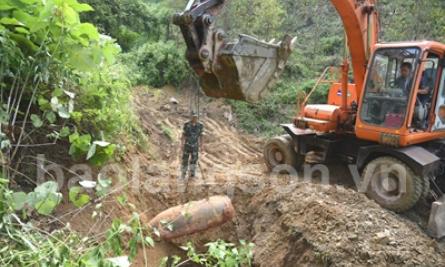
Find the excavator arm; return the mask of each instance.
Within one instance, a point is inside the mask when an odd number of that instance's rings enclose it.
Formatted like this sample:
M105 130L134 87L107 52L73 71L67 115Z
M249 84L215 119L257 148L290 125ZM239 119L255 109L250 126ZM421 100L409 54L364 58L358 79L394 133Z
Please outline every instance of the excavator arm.
M275 84L296 44L296 38L292 38L288 35L284 36L283 40L276 45L272 41L267 43L246 35L240 35L240 40L228 44L226 33L222 30L216 28L215 21L216 17L229 0L201 0L196 5L194 0L190 0L185 11L174 15L173 23L180 27L187 46L186 57L190 65L200 78L200 85L207 95L211 97L220 97L256 103L260 102ZM367 62L378 37L378 28L377 6L375 0L331 0L344 24L346 35L349 42L349 48L358 98L360 97L364 82Z
M377 5L375 0L330 0L336 9L344 25L346 35L348 42L354 78L354 82L356 86L357 99L359 99L363 89L368 60L373 51L374 45L378 42L379 31Z

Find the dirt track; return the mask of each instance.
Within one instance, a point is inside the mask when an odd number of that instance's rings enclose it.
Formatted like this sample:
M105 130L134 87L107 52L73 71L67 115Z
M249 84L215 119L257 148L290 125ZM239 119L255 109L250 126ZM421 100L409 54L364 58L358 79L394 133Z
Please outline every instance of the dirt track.
M254 266L268 267L319 266L445 266L444 243L429 238L424 232L425 223L420 213L410 212L400 215L383 209L357 191L347 165L339 162L328 163L329 183L324 183L319 171L312 172L298 171L298 180L284 175L272 176L268 173L262 157L263 139L246 135L237 128L236 116L231 113L231 108L220 100L201 98L200 119L205 124L206 138L206 152L199 155L202 169L198 171L199 180L189 185L187 194L177 182L180 161L179 138L182 125L188 118L190 102L195 96L192 92L179 93L172 87L165 87L162 92L137 90L134 98L135 108L152 144L147 153L138 155L140 169L138 186L127 192L129 202L135 203L139 212L145 212L140 218L146 222L163 210L191 200L200 200L207 195L226 194L231 197L236 211L236 219L222 227L178 239L173 242L158 242L155 248L148 249L145 255L150 266L156 266L162 257L174 254L185 255L177 247L191 241L200 248L206 243L220 238L235 243L241 238L254 243ZM70 220L77 230L95 233L102 229L87 221L93 211L92 207L66 220ZM130 208L110 205L106 208L107 222L102 225L107 226L112 218L128 219L131 215ZM134 154L138 151L129 151L122 157L130 176ZM132 266L144 266L144 254L141 250ZM170 103L171 96L180 103ZM316 168L314 161L306 167Z

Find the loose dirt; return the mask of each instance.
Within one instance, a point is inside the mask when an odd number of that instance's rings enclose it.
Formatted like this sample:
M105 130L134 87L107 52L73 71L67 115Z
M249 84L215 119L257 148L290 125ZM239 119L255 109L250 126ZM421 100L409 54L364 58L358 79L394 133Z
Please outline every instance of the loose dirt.
M231 199L236 211L236 218L222 227L178 239L171 242L157 242L155 247L139 252L133 266L145 266L145 257L149 266L156 266L162 257L173 255L186 255L178 247L191 241L202 251L205 243L221 239L236 243L240 238L255 243L253 265L259 267L277 266L281 267L302 266L445 266L445 253L444 243L430 238L425 234L425 217L421 213L412 211L404 214L398 214L385 210L358 192L347 165L340 162L326 164L329 174L329 182L324 182L319 171L311 171L321 166L309 158L305 169L298 172L298 179L284 175L271 175L267 170L261 155L265 140L244 133L239 129L235 114L230 106L223 101L201 97L199 120L204 123L206 133L205 152L200 153L198 175L198 181L189 184L185 193L183 184L178 184L180 160L179 138L183 123L188 119L191 105L196 100L195 89L178 92L172 85L159 89L135 88L134 106L151 143L144 153L137 151L128 151L121 157L129 178L138 173L137 181L115 195L127 193L129 203L134 203L141 215L141 220L147 222L158 213L172 206L203 198L208 195L227 194ZM91 205L78 214L67 214L68 203L58 211L65 215L64 221L71 221L74 229L92 234L99 233L116 217L122 220L131 219L131 208L119 206L115 200L104 200L103 224L99 226L90 220L95 205Z

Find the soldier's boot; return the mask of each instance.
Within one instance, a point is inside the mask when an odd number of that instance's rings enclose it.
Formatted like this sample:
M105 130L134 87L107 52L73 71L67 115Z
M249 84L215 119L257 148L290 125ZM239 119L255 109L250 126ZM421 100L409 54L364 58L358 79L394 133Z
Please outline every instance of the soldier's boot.
M196 166L197 165L194 164L190 165L190 179L195 179L196 177L196 172L195 174L196 170Z
M181 176L180 174L179 180L184 180L184 179L186 175L187 170L186 166L185 169L182 165L181 168Z

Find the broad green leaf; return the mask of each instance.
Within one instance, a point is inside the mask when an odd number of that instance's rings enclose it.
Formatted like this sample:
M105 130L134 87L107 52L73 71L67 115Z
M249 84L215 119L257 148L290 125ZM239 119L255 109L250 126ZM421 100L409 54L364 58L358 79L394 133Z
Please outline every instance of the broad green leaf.
M56 205L56 203L55 202L46 200L47 201L40 201L35 204L34 207L37 211L39 214L46 215L50 215L51 213L54 209Z
M15 27L15 30L20 33L29 34L31 33L26 29L22 27Z
M10 10L15 9L15 7L8 5L4 3L0 3L0 10L2 11L6 11Z
M96 152L96 148L97 146L98 145L94 144L92 145L91 145L89 150L87 154L87 158L85 159L89 160L92 156L93 157Z
M154 247L154 242L153 238L149 237L146 237L145 240L150 246Z
M88 160L88 162L94 166L100 166L102 165L106 162L109 157L104 153L96 153L95 155Z
M54 3L53 1L48 1L39 15L39 22L37 23L40 23L44 21L50 21L48 20L53 14L54 7ZM31 31L33 31L32 28Z
M19 0L22 2L28 4L32 4L37 3L42 1L40 0Z
M62 88L57 88L50 94L54 97L59 97L63 95L64 91Z
M38 18L31 15L21 10L17 10L13 12L13 17L17 19L19 21L25 26L29 29L35 25L37 23L38 19Z
M38 101L38 104L41 106L46 104L50 102L48 100L44 98L40 98Z
M79 208L83 206L88 202L90 198L89 195L84 194L80 194L80 192L83 188L80 186L75 186L71 188L69 192L69 197L75 206Z
M73 29L75 35L80 36L84 35L87 36L90 40L94 40L98 41L100 40L100 36L98 30L97 32L97 28L93 25L89 23L82 23L78 25Z
M65 137L69 135L70 131L69 127L65 126L60 130L59 136L60 135L61 137Z
M37 32L37 31L46 27L50 24L49 23L43 20L38 20L37 23L36 23L30 28L30 32L35 33L33 32Z
M49 30L52 35L55 36L61 36L62 34L62 28L58 26L55 24L50 24L49 26ZM57 51L58 51L62 48L58 45L54 46L56 47L51 47L51 51L56 52L54 49L55 48L57 47L58 49Z
M2 24L9 25L14 25L23 26L23 23L19 22L16 18L12 18L4 17L0 19L0 23Z
M55 96L51 98L51 107L52 111L57 112L58 110L58 98Z
M0 149L11 148L11 144L10 140L2 140L0 143Z
M48 112L46 115L46 117L50 123L54 123L56 120L56 116L54 112Z
M112 182L112 180L110 179L101 179L99 176L98 180L99 184L104 188L106 188L110 186Z
M59 204L61 202L62 198L62 194L57 192L58 193L50 193L49 192L48 197L47 199L56 203L57 204Z
M43 125L43 121L40 118L40 117L35 114L31 114L31 120L32 122L34 127L38 128L42 126Z
M38 50L38 46L37 46L31 41L22 35L18 34L10 34L11 38L17 42L18 43L22 45L26 46L34 51L36 51Z
M87 152L91 149L90 148L91 135L87 134L79 137L79 147L82 151Z
M37 202L41 201L42 195L42 194L34 192L29 192L31 193L28 193L27 197L27 201L28 205L34 207Z
M59 108L57 109L59 109L58 113L61 118L63 118L67 119L71 117L71 116L68 110L63 106L59 106Z
M80 45L73 45L69 51L69 60L72 66L80 71L87 72L91 71L95 66L96 64L92 55L89 49L87 49Z
M108 42L104 48L103 47L102 52L105 58L109 64L114 64L116 58L115 56L119 53L121 49L120 48L117 44L109 42Z
M104 152L107 156L109 156L113 155L114 151L116 147L116 145L112 144L114 145L109 145L105 147L102 148Z
M70 5L73 9L80 13L81 12L90 11L94 11L94 10L90 5L81 3L75 3Z
M63 22L67 25L73 25L79 22L79 14L72 8L65 3L62 4L63 8L59 9L60 10L62 11Z
M15 192L13 193L12 194L12 198L14 202L14 206L13 206L15 210L21 210L27 202L27 194L23 192Z
M56 193L58 190L58 186L57 182L51 181L47 181L38 186L34 189L35 192L46 193L46 194L51 193Z
M72 143L79 138L79 134L76 132L75 132L69 136L69 142Z
M69 152L69 155L73 156L74 158L79 159L83 154L84 156L84 152L79 149L78 148L75 144L71 144Z

